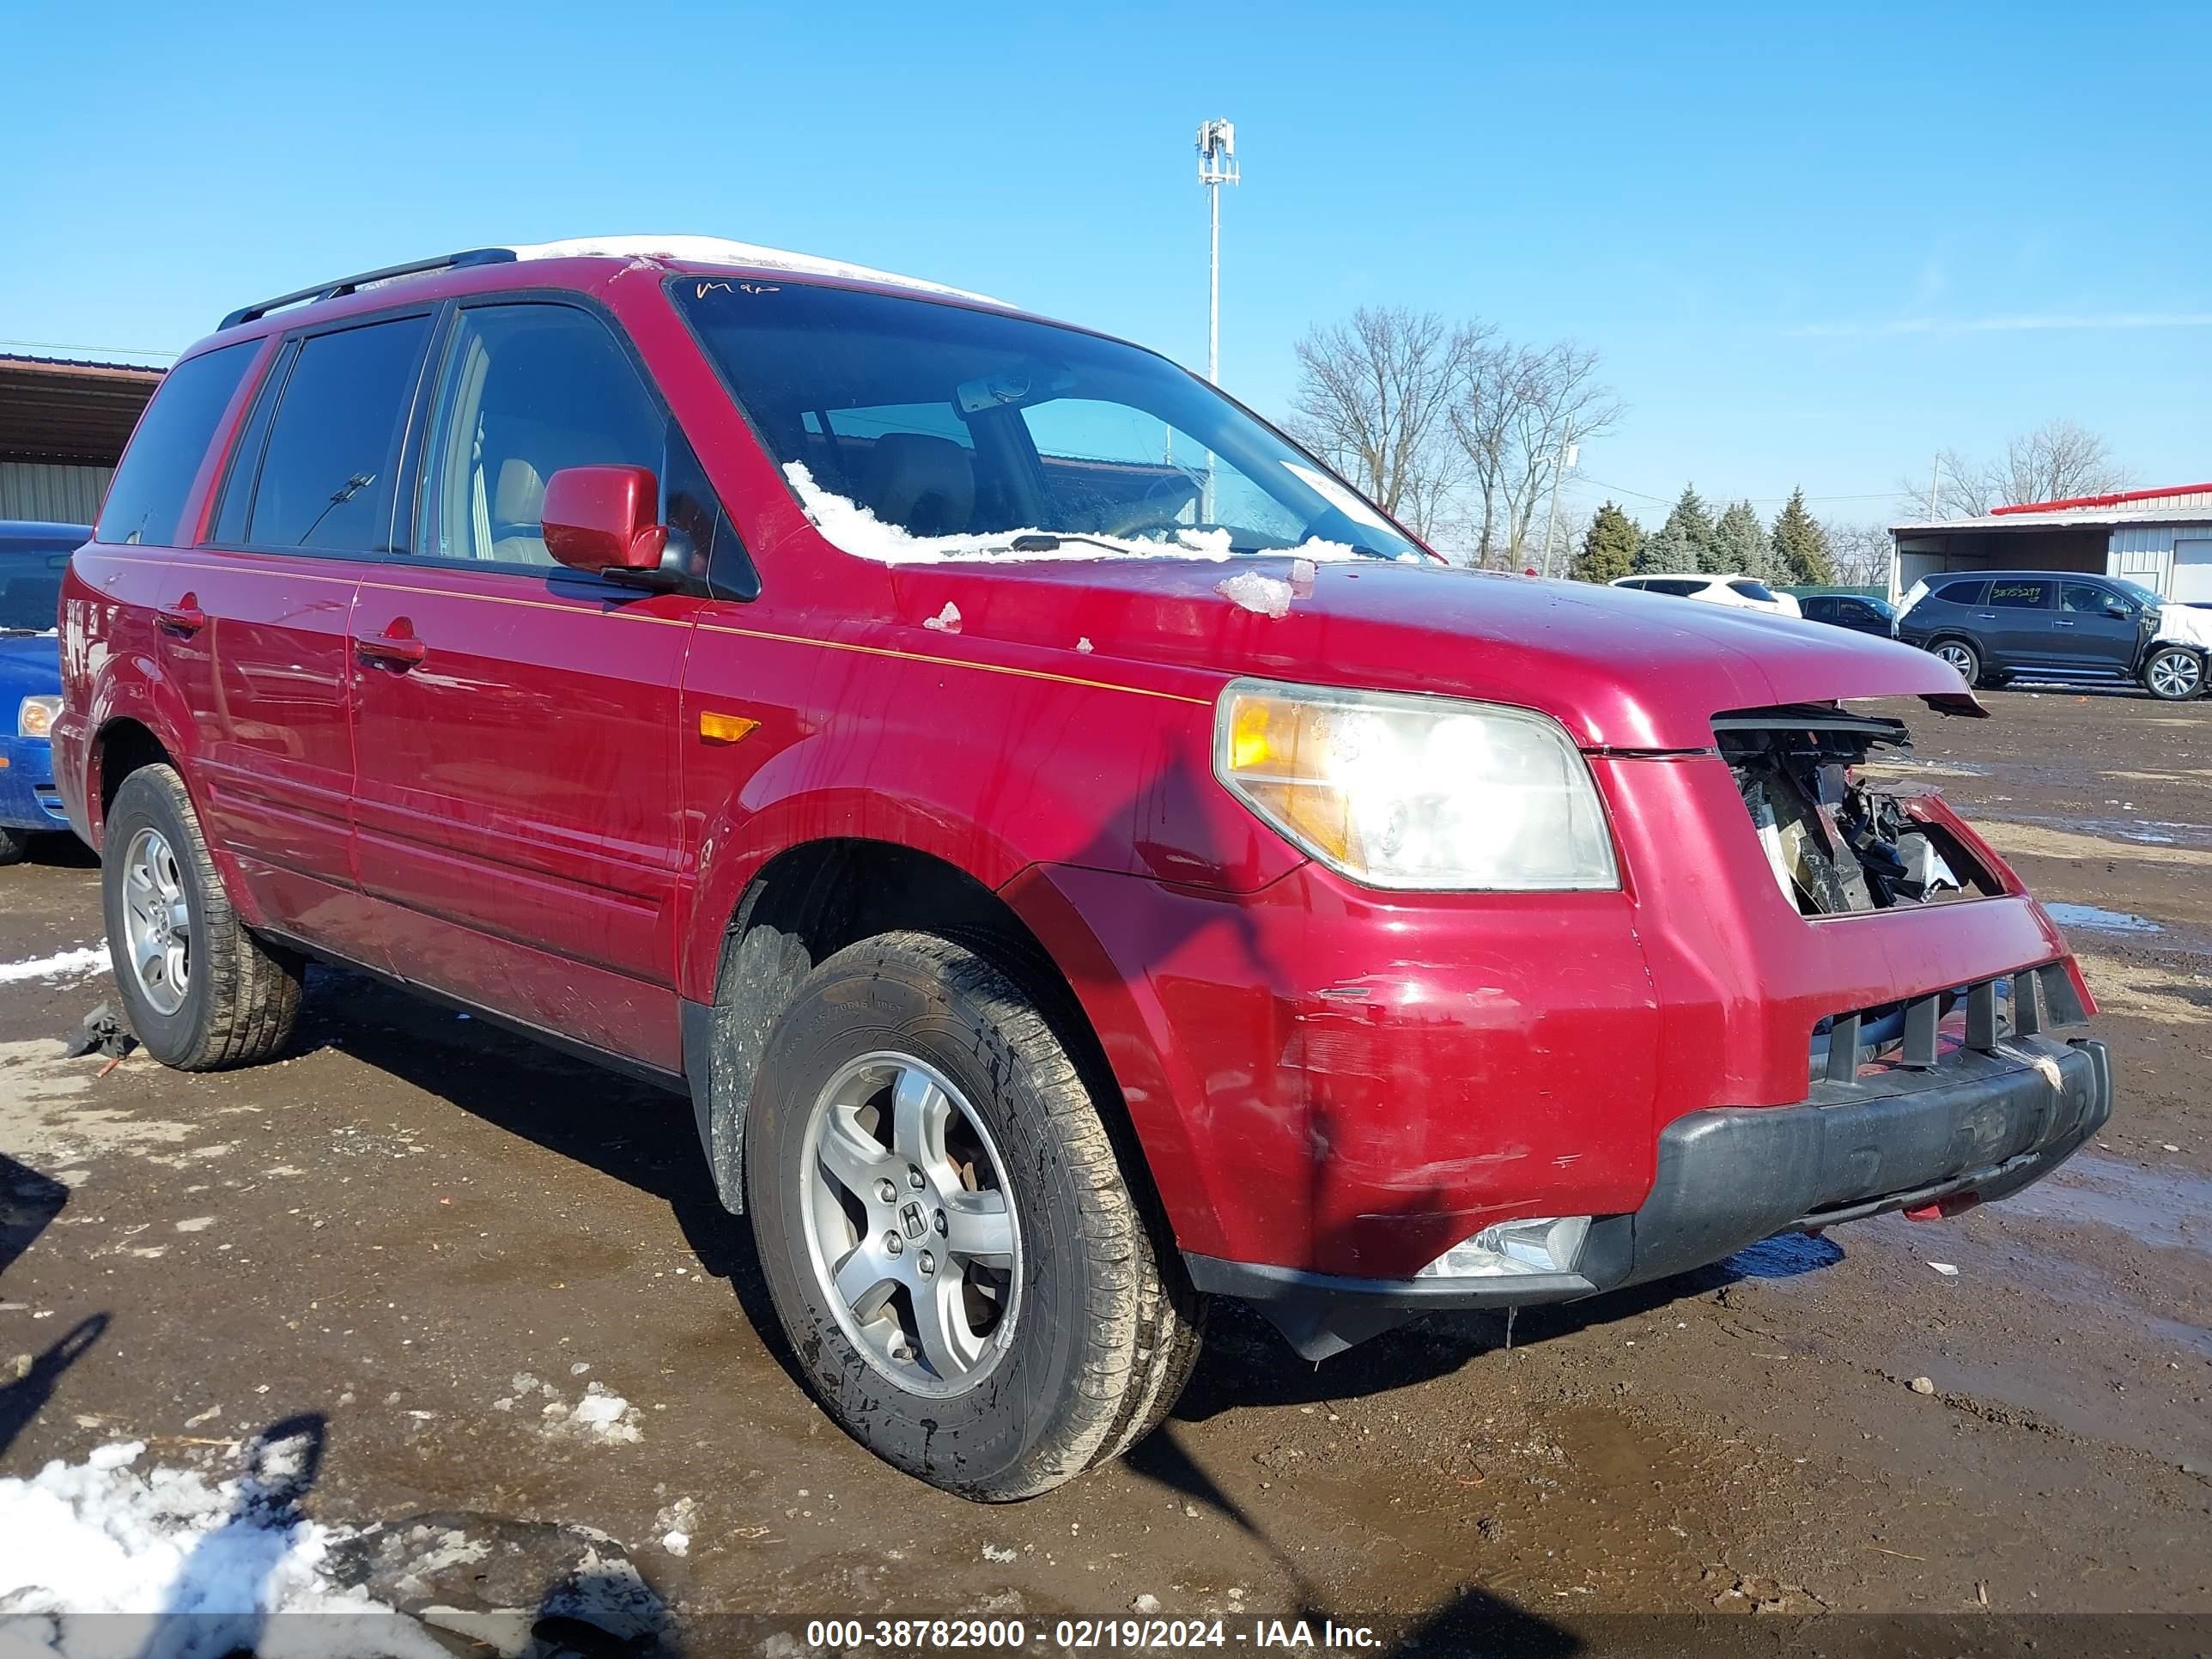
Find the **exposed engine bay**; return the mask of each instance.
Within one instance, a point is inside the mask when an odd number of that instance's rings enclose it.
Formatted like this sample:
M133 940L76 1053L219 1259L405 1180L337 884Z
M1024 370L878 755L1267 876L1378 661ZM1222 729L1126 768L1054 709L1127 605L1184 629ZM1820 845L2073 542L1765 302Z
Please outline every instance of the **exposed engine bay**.
M1713 728L1762 844L1773 877L1785 896L1807 916L1846 914L1996 894L1999 886L1942 826L1916 818L1905 804L1920 793L1909 785L1870 781L1858 774L1877 751L1900 758L1911 751L1910 736L1900 720L1854 714L1831 705L1808 704L1739 712L1716 717Z

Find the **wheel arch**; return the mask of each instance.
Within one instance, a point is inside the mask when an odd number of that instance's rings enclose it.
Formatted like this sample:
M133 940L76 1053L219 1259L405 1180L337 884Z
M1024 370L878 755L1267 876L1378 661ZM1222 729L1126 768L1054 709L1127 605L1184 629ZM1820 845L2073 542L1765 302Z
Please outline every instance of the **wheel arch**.
M836 950L885 933L913 929L951 939L992 963L1028 994L1073 1059L1112 1134L1132 1190L1157 1221L1164 1219L1150 1170L1105 1049L1068 977L1043 942L1011 904L976 877L939 855L906 844L856 836L836 836L801 842L774 855L750 879L723 927L710 1001L683 1003L684 1060L697 1127L718 1194L733 1214L744 1211L743 1134L760 1057L776 1019L801 980Z

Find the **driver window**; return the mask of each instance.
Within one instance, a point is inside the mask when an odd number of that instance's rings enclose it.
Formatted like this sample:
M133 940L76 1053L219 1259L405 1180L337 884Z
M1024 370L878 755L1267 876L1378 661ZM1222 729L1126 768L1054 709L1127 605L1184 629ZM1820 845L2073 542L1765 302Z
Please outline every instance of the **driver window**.
M582 465L629 465L661 472L666 423L642 388L627 356L596 319L567 306L524 304L465 308L459 315L441 377L441 387L427 448L414 550L417 556L544 568L556 563L544 544L540 521L546 483L559 469Z
M2063 582L2060 592L2060 609L2065 612L2077 614L2104 615L2108 608L2119 603L2107 590L2087 583Z
M1118 536L1215 525L1255 533L1267 541L1297 543L1306 527L1288 508L1257 487L1247 475L1172 425L1128 404L1058 398L1021 410L1042 468L1047 524Z

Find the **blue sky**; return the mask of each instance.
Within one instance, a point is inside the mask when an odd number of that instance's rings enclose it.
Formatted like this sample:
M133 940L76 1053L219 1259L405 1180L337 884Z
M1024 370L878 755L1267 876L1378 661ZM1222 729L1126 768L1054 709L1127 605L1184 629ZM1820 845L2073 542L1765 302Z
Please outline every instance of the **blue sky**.
M0 107L0 338L77 347L179 349L234 305L322 277L465 245L611 232L690 230L834 254L975 288L1204 362L1206 223L1190 138L1203 117L1235 119L1246 181L1224 200L1224 383L1271 414L1287 403L1297 335L1362 304L1395 303L1491 319L1513 337L1592 344L1630 410L1619 431L1586 447L1584 472L1620 492L1776 499L1802 483L1825 516L1879 519L1939 445L1990 453L2011 432L2060 416L2100 431L2144 483L2212 477L2212 105L2200 86L2212 49L2212 7L2197 6L1573 7L884 4L216 6L18 3L6 27L12 84L40 92Z

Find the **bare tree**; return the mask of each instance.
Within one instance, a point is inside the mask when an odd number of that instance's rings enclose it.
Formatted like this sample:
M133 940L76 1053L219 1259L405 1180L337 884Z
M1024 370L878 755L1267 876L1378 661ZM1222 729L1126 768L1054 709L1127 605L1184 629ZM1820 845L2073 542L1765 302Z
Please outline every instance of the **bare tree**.
M1539 349L1486 341L1475 357L1449 420L1469 485L1468 526L1480 562L1517 568L1529 550L1534 523L1563 465L1565 448L1611 428L1623 410L1612 392L1596 380L1597 353L1565 342Z
M1357 309L1347 324L1311 329L1295 346L1300 372L1290 426L1292 434L1425 540L1435 532L1457 475L1456 453L1449 441L1450 412L1459 404L1473 362L1483 349L1489 331L1478 325L1449 325L1437 314L1393 307Z
M1845 586L1873 586L1887 583L1892 538L1886 526L1878 522L1856 522L1823 521L1836 583Z
M1937 516L1982 516L1996 507L2116 492L2130 487L2130 474L2115 459L2106 440L2070 421L2057 418L2008 440L2003 459L1975 462L1954 449L1940 452L1934 471L1935 505ZM1900 494L1920 513L1928 511L1928 495L1911 480L1899 483Z

